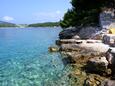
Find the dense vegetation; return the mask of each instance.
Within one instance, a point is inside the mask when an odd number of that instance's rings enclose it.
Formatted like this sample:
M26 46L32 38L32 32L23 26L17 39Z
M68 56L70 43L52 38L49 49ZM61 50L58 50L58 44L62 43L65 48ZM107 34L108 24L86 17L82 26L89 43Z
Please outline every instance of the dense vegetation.
M12 24L0 24L0 27L18 27L16 25Z
M15 24L6 22L0 21L0 27L17 27L17 25Z
M61 20L60 24L63 28L75 26L87 25L91 24L89 25L93 25L98 24L99 12L100 14L101 10L105 8L105 9L108 8L115 8L115 0L73 0L71 1L72 7L72 9L69 9L65 15L64 14L63 20Z
M59 26L59 22L48 22L44 23L40 23L32 24L28 25L28 27L50 27Z

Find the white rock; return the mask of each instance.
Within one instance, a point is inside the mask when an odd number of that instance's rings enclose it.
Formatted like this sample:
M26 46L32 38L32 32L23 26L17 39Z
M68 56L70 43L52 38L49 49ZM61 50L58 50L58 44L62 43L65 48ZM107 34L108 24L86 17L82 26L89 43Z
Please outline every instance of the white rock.
M73 50L74 51L75 50L82 49L86 50L90 52L91 51L92 52L96 52L103 53L107 52L107 51L110 47L108 45L101 43L83 43L81 44L63 44L61 45L61 49L65 51L68 50Z

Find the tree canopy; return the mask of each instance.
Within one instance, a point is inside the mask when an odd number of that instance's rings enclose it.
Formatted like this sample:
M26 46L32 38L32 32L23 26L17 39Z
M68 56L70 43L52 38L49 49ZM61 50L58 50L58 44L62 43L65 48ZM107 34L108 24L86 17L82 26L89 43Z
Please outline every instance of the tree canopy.
M59 22L47 22L43 23L39 23L33 24L28 25L28 27L50 27L59 26Z
M61 20L60 24L63 28L76 26L87 25L91 24L92 25L98 24L99 20L98 22L99 18L99 13L100 13L102 8L115 8L115 0L73 0L71 1L72 7L72 9L69 9L65 14L63 18L63 20Z

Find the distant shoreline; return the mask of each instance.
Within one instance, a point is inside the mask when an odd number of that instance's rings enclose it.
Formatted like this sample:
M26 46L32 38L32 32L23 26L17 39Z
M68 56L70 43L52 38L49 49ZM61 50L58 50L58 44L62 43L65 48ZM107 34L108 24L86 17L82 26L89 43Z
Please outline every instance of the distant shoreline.
M48 27L0 27L0 29L5 28L59 28L57 27L62 28L59 26L53 26L55 27L51 26L53 27L49 26L50 27L46 26Z
M33 28L36 27L34 28L43 27L60 27L60 22L49 22L39 23L25 24L16 24L2 21L0 21L0 28L24 28L28 27L26 28L33 27Z

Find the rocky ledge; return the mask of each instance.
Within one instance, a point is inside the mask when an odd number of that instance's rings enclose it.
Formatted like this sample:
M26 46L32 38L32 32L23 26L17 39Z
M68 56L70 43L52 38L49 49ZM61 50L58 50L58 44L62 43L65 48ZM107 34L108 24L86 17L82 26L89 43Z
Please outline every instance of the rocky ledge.
M76 77L80 79L80 83L79 81L75 81L75 84L71 86L115 86L115 81L110 79L114 79L115 71L114 66L115 68L115 40L115 35L113 34L108 34L107 30L106 29L102 29L99 27L85 27L80 30L80 31L76 28L63 30L59 35L60 39L58 40L56 40L56 44L59 46L61 53L64 57L63 59L65 59L66 58L69 64L70 64L73 66L73 70L72 73L70 73L69 77L73 79L77 78Z

